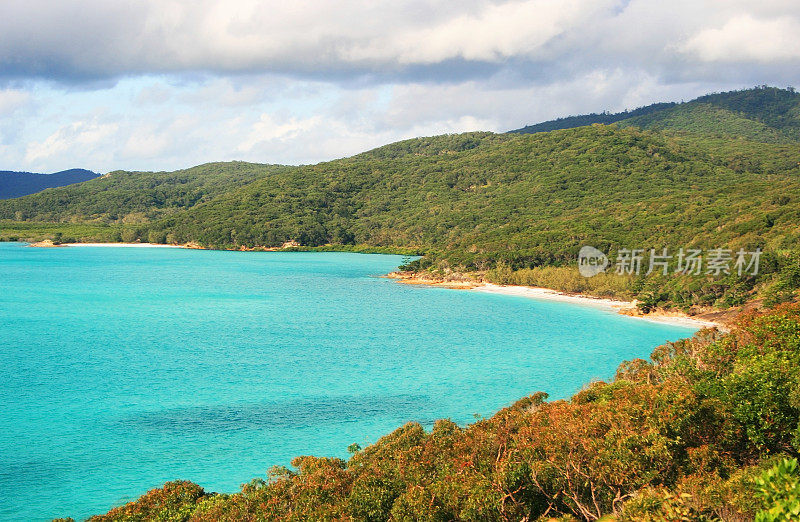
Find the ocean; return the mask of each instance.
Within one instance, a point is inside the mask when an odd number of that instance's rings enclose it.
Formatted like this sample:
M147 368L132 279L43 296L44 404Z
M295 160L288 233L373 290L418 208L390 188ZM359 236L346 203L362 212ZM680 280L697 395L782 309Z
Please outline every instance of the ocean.
M406 285L380 277L402 263L400 256L342 253L236 252L151 248L30 248L21 243L0 244L0 520L42 520L69 516L79 519L104 512L172 479L194 480L208 491L232 492L273 465L288 465L294 455L346 456L348 444L367 445L411 420L430 427L435 419L448 418L466 425L540 389L554 398L566 398L594 379L610 379L621 360L648 356L656 345L692 335L695 329L643 321L588 306L485 293Z

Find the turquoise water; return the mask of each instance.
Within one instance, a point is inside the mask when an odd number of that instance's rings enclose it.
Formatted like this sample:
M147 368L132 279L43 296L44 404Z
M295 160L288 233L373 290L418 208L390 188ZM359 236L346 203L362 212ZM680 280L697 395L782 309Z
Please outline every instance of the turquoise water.
M18 243L0 243L0 402L0 520L43 520L57 516L84 517L107 510L171 479L189 479L212 491L236 491L240 484L300 454L346 456L347 444L372 442L409 420L430 425L435 418L449 417L460 423L472 422L475 414L487 416L524 395L543 389L556 398L569 396L592 378L610 378L621 360L647 356L655 345L691 335L691 329L654 324L582 306L515 297L403 285L376 276L397 267L400 257L341 253L255 253L146 248L28 248Z

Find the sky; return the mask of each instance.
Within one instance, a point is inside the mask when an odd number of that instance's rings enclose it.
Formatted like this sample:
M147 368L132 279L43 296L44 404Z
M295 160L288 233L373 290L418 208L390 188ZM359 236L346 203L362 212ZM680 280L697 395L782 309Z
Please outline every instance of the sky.
M762 85L800 86L800 3L796 0L497 0L493 1L353 0L325 1L179 0L1 0L0 5L0 170L47 172L79 167L103 173L114 170L173 170L212 161L242 160L264 163L307 164L343 157L409 137L482 130L501 132L561 116L633 108L655 102L688 100L703 94Z

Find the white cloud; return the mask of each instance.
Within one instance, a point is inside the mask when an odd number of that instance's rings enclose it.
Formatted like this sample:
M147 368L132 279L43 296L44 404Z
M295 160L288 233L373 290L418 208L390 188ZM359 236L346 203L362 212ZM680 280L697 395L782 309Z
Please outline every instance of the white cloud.
M368 42L346 50L346 57L355 60L395 60L401 64L428 64L459 58L470 61L498 62L514 56L538 57L544 54L543 47L554 38L566 31L590 19L597 13L611 6L614 2L610 0L601 0L590 2L583 0L564 0L557 2L546 0L530 0L487 5L473 13L466 12L437 24L392 32L388 38Z
M360 0L283 2L250 0L83 0L6 0L0 4L0 75L8 77L42 77L70 81L141 74L206 73L268 73L339 80L366 77L395 81L399 74L419 79L450 81L465 74L475 78L486 74L486 67L451 67L453 61L489 65L497 69L511 68L524 77L535 77L545 64L549 74L564 75L589 65L639 67L651 74L658 74L695 56L702 63L722 60L769 63L798 58L800 3L775 0L760 2L696 0L467 0L458 3L439 0L398 0L391 2Z
M687 99L709 92L762 84L800 85L800 3L795 0L669 0L399 0L283 1L237 0L3 0L0 4L0 83L0 143L4 167L53 170L76 165L103 171L115 169L173 169L208 161L239 159L262 162L309 163L348 155L401 138L471 130L503 131L555 117L603 110L616 111L659 101Z
M44 141L28 143L25 155L25 161L30 164L36 164L42 160L71 151L75 152L77 156L85 155L87 151L95 147L102 141L110 137L117 131L118 127L117 123L100 123L96 121L77 121L60 128L48 136Z
M277 141L285 141L295 139L302 133L307 132L323 123L321 117L317 116L305 119L290 118L278 120L273 116L264 112L257 121L251 125L250 131L247 135L236 148L237 151L247 153L252 151L255 146L266 142Z
M746 14L731 18L722 27L705 29L692 37L681 47L683 51L694 54L706 62L744 62L748 61L769 63L800 59L800 20L785 16L768 20L758 19Z

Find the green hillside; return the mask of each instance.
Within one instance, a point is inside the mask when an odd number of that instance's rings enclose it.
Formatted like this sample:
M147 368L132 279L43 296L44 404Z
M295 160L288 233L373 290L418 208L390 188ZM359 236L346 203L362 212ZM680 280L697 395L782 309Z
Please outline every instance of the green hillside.
M780 301L791 297L800 280L794 273L800 226L800 147L786 138L794 132L797 95L791 91L768 88L709 96L609 126L596 125L531 134L472 133L405 140L348 158L309 166L286 167L236 163L209 164L173 173L113 173L105 178L0 203L0 237L195 243L214 249L273 248L292 240L305 248L384 249L425 254L410 267L441 275L460 273L496 282L545 286L562 290L640 299L644 306L730 306L758 296ZM591 245L611 254L619 249L740 248L767 252L760 275L749 279L702 277L686 278L578 277L573 264L582 245ZM89 234L77 224L103 226Z
M142 222L201 203L232 189L244 185L282 167L239 162L212 163L173 172L135 172L115 171L98 178L65 187L50 189L29 196L3 201L0 207L0 219L21 221L76 222Z
M224 194L214 200L156 222L147 228L171 233L177 242L193 241L218 248L277 246L290 239L305 245L344 244L408 247L447 252L473 267L503 259L517 268L570 260L583 243L615 248L634 244L646 248L667 244L711 246L724 243L732 246L788 248L797 243L800 200L792 194L800 194L800 150L795 146L740 143L731 148L712 140L692 140L636 130L597 126L524 136L476 134L410 140L348 159L285 170Z
M603 124L607 125L631 118L656 113L676 105L675 103L670 102L666 103L659 103L653 104L628 111L628 110L616 113L609 113L607 112L563 117L548 121L526 126L509 132L513 133L518 133L527 134L572 128L597 124Z
M800 140L800 95L792 89L783 89L763 86L758 88L705 95L686 103L661 103L615 114L594 114L568 117L521 128L511 133L533 133L581 126L597 123L618 123L622 126L635 126L643 129L676 131L710 136L739 137L755 141L775 143L779 142L788 143Z

